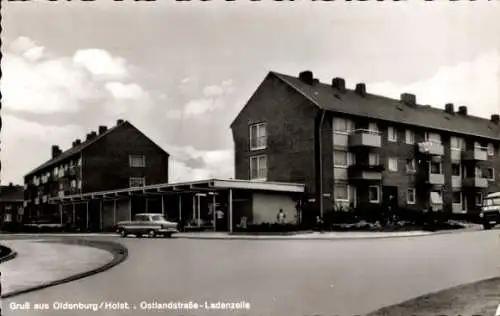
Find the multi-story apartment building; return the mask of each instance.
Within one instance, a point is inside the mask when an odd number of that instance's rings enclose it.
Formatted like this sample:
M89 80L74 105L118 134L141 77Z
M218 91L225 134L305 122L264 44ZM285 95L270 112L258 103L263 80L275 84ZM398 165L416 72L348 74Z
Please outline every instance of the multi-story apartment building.
M344 205L373 207L389 201L402 208L420 210L430 207L450 212L465 213L478 211L484 194L500 190L497 179L500 168L500 116L494 113L489 120L469 115L465 105L457 108L451 103L440 109L417 103L415 95L404 92L398 100L368 93L365 84L357 83L354 90L347 89L343 78L334 78L330 84L320 83L309 70L296 77L270 72L257 89L231 125L235 147L235 176L239 179L252 179L258 181L277 181L305 183L311 201L315 201L318 210L323 213Z
M169 154L157 145L129 122L120 119L114 127L99 126L98 132L93 131L87 134L85 141L77 139L72 143L72 147L63 152L57 145L52 146L52 158L24 176L24 203L26 216L30 219L59 219L60 213L58 206L50 203L50 198L57 196L61 197L99 191L119 189L130 187L135 187L168 182L168 166Z

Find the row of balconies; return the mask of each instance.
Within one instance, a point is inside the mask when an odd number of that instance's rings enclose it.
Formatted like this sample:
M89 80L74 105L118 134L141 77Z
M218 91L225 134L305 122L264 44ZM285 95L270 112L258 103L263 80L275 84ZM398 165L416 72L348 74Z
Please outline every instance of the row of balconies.
M381 148L382 144L380 132L361 129L359 129L350 134L348 140L348 145L352 147L364 147ZM451 153L451 159L454 160L483 161L488 160L487 149L482 147L477 147L468 151L452 150ZM425 141L417 144L419 152L433 156L444 156L444 147L441 143L433 141Z
M384 167L380 165L372 166L356 164L349 167L347 172L347 176L348 180L382 181L382 172L384 171ZM474 188L487 188L489 184L489 180L487 178L476 176L462 178L453 176L453 186L460 186ZM444 174L427 173L423 175L425 183L430 185L437 186L441 186L445 184L445 178ZM460 178L460 181L459 181L455 178Z

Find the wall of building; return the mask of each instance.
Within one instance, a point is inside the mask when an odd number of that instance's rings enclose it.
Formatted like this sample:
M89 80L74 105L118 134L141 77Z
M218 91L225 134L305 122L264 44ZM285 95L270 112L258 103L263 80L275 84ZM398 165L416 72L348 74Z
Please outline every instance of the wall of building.
M281 208L286 215L286 222L291 223L296 222L296 208L295 210L296 203L292 197L284 194L270 193L263 193L256 192L252 193L253 209L253 224L270 223L277 223L277 214Z
M130 177L145 177L147 186L148 184L168 183L168 155L143 134L130 125L126 123L121 126L101 139L91 146L84 150L82 162L83 162L83 192L91 192L118 189L128 187ZM129 155L146 155L146 164L145 168L131 168L129 165Z
M292 88L271 74L262 83L240 113L232 127L233 138L235 147L235 178L250 180L250 164L249 157L254 155L263 154L268 154L268 168L267 181L307 183L309 190L315 191L314 177L309 177L315 173L314 158L314 122L317 112L310 102ZM249 125L260 122L266 122L268 139L267 144L267 149L260 151L250 151Z

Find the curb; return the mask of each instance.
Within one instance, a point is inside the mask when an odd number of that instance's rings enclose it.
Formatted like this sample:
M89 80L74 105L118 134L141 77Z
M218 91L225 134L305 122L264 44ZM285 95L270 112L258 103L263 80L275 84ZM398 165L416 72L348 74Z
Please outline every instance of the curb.
M6 262L13 259L17 256L17 252L14 250L8 247L1 245L0 246L0 251L3 252L7 252L7 254L3 256L0 257L0 264L4 262ZM0 294L1 296L1 291ZM1 286L0 288L1 290Z
M42 242L67 244L88 246L108 251L113 254L113 259L109 262L102 266L94 269L57 280L48 282L27 288L13 291L3 294L2 292L1 299L10 298L18 295L27 293L66 283L80 279L106 271L123 262L128 258L128 249L120 243L103 241L76 239L70 240L52 240L40 241Z

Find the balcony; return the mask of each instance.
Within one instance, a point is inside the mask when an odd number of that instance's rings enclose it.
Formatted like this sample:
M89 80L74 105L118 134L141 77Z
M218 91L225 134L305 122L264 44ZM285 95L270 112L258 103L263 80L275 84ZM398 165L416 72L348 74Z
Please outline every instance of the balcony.
M354 131L349 137L349 146L356 147L366 147L381 148L381 137L379 131L373 131L364 129L360 129Z
M445 181L444 174L438 174L430 173L428 179L428 184L436 186L440 186L444 185Z
M486 161L487 159L487 152L486 148L478 147L475 148L470 150L465 151L463 154L463 160L470 161Z
M421 142L417 144L419 152L423 154L429 155L432 156L443 156L444 154L444 147L441 143L430 141L424 141L426 142Z
M453 148L452 147L450 155L452 161L460 161L462 158L462 153L461 149Z
M487 178L477 177L468 177L463 180L463 185L464 187L475 188L488 188L488 180Z
M357 164L349 167L348 170L348 176L349 180L354 180L361 181L359 180L372 181L382 181L382 173L385 168L381 165L371 165Z

